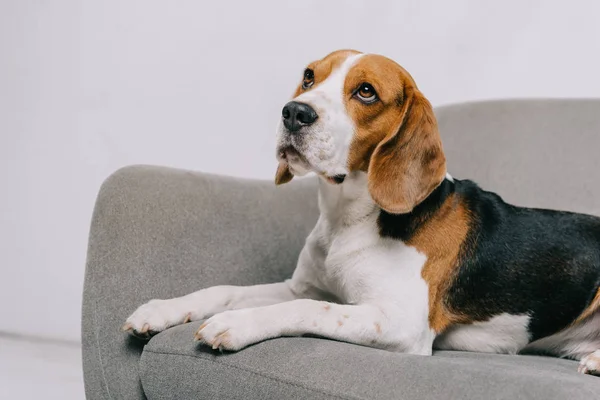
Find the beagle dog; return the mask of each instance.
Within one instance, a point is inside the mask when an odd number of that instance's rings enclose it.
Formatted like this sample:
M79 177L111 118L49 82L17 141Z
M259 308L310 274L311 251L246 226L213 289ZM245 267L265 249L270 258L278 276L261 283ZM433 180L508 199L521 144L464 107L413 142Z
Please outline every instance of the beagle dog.
M318 200L321 215L300 254L293 276L284 282L245 287L215 286L175 299L153 300L137 309L127 320L123 330L144 337L178 324L206 319L195 335L197 340L214 348L235 351L268 338L309 334L393 351L431 356L433 348L498 353L538 352L580 360L579 372L600 375L600 218L574 213L518 207L505 203L497 194L480 189L473 181L453 179L447 172L445 158L432 107L407 71L387 57L342 49L308 65L292 99L283 109L277 133L278 139L276 185L313 171L320 176Z

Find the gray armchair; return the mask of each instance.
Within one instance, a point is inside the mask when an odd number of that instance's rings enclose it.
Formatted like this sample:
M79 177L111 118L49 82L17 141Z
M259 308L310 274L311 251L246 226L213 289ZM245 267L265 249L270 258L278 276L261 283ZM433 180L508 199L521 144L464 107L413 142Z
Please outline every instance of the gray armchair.
M100 190L92 220L86 269L82 318L83 365L87 399L397 399L591 399L600 397L600 378L577 374L577 362L532 355L507 356L459 352L436 352L433 357L405 355L318 338L279 338L260 343L236 353L221 353L196 345L192 337L200 321L172 328L144 343L121 332L119 327L136 307L153 298L170 298L218 284L244 285L280 281L291 275L304 240L317 220L316 178L299 179L278 188L272 182L231 178L159 167L135 166L121 169L108 178ZM436 112L452 176L473 179L483 187L500 193L507 201L526 206L564 209L600 215L600 157L600 100L525 100L472 103L437 108Z

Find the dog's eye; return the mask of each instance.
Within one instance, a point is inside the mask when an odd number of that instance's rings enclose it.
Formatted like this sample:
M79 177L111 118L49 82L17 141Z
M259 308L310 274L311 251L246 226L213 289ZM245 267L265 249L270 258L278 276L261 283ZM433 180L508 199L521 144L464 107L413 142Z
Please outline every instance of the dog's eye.
M310 69L305 69L304 74L302 86L304 90L305 90L313 86L314 82L314 71Z
M378 98L376 93L372 85L368 83L362 83L358 89L355 94L360 101L367 104L375 102Z

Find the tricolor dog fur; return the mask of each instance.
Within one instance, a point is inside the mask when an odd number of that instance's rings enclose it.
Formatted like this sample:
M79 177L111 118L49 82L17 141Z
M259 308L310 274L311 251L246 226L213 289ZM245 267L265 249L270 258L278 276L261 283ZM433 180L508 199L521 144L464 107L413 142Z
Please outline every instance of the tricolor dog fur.
M196 332L196 339L214 348L235 351L265 339L310 334L392 351L431 356L433 348L511 354L530 351L580 360L579 372L600 375L600 218L574 213L518 207L505 203L497 194L480 189L473 181L453 179L446 171L445 156L432 107L407 71L387 57L342 49L308 65L291 101L283 109L277 132L278 138L276 184L283 184L295 177L312 171L320 176L318 200L321 214L301 253L293 276L284 282L245 287L215 286L175 299L151 301L137 309L127 320L123 329L143 337L189 321L207 319Z

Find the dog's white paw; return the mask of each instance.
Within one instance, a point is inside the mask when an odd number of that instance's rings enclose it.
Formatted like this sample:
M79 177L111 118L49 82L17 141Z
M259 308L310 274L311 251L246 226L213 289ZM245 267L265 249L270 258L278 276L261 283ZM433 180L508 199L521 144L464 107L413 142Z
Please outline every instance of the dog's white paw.
M128 317L125 324L121 329L136 336L146 338L151 336L173 326L189 322L192 318L192 311L189 306L189 303L178 298L175 299L163 300L154 299L139 307L132 315Z
M597 350L592 353L588 355L581 359L578 370L580 373L593 375L600 376L600 350Z
M214 349L237 351L249 345L266 339L272 337L268 332L265 324L260 324L253 309L236 310L228 311L217 314L210 318L201 325L195 335L195 339L210 346Z

